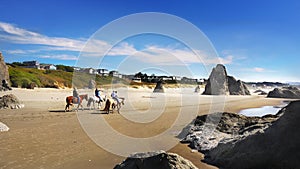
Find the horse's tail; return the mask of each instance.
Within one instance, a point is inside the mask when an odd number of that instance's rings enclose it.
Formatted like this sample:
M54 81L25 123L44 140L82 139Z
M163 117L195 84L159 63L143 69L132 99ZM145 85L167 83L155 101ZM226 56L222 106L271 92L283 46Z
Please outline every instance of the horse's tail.
M68 96L67 98L66 96L66 103L72 105L72 98L69 98L72 96Z

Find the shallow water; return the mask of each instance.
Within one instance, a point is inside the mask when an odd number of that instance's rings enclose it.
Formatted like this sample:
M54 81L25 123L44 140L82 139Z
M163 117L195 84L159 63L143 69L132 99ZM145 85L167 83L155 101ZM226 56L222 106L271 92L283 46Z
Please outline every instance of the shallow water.
M251 108L242 110L238 113L246 116L256 116L261 117L265 115L270 114L274 115L278 113L278 111L282 109L283 106L276 107L272 106L263 106L265 107L255 108Z

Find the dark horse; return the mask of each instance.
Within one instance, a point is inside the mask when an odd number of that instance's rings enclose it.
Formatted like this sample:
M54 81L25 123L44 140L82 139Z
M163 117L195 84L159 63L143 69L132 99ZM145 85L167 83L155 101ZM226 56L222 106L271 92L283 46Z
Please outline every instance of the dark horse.
M70 105L73 106L73 104L78 104L77 108L77 112L80 105L83 111L82 101L85 99L87 102L88 98L88 95L86 94L83 95L79 95L80 100L78 103L78 98L71 96L66 97L66 102L67 104L65 108L65 111L69 111L70 109L69 105L70 107Z
M106 99L105 108L101 111L105 111L108 115L109 114L111 110L113 114L114 109L115 111L116 109L118 113L120 113L121 105L124 105L124 102L125 98L121 98L120 96L119 100L120 98L120 102L117 102L116 100L109 98L111 99Z

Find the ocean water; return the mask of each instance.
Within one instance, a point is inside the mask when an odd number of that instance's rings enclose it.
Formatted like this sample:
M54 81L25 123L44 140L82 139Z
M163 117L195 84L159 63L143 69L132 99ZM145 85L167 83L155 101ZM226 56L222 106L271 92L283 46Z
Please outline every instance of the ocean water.
M256 108L251 108L242 110L238 113L246 116L256 116L261 117L265 115L270 114L274 115L278 113L279 110L281 110L283 106L276 107L272 106L262 106L264 107Z

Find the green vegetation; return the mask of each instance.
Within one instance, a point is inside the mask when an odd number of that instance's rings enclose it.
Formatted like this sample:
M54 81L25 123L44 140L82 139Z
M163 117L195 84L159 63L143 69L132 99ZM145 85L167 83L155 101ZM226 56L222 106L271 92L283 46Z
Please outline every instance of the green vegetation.
M74 72L74 68L70 66L60 65L56 65L57 70L60 70L68 72Z
M53 88L66 87L71 87L72 73L62 71L58 70L59 71L53 70L41 70L30 68L24 68L16 66L9 66L9 69L10 79L12 87L20 87L24 88L43 87Z
M91 79L95 81L98 86L104 85L117 84L125 84L129 83L126 80L109 76L104 77L97 75L93 75L81 72L76 72L74 78L73 75L74 72L69 72L61 70L40 70L32 68L26 68L20 67L16 65L9 65L9 70L11 85L12 87L31 88L37 87L54 88L64 88L66 87L71 88L73 83L77 87L82 88L87 87Z

